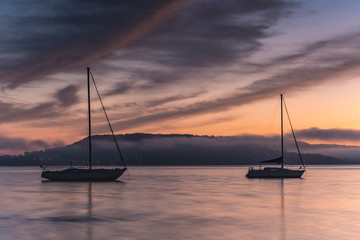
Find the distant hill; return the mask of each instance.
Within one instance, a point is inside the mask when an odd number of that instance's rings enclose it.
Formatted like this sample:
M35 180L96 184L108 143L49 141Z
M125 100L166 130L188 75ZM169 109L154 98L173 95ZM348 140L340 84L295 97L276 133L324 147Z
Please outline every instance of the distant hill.
M279 151L261 146L264 138L250 135L246 136L217 137L209 136L201 136L185 134L151 134L137 133L116 136L125 159L128 165L256 165L259 161L264 159L259 153L261 149L265 152L267 157L271 158L279 156ZM27 152L23 155L13 156L0 156L0 165L15 165L19 166L28 165L45 165L49 166L62 165L68 165L71 161L73 165L87 165L88 157L88 139L86 138L69 145L62 147L47 149L39 151ZM92 137L93 145L93 159L95 165L119 165L119 156L111 135L98 135ZM303 158L306 165L313 164L345 164L349 162L332 157L316 154L303 154ZM285 156L287 164L300 164L299 159L297 154L293 152L286 152Z

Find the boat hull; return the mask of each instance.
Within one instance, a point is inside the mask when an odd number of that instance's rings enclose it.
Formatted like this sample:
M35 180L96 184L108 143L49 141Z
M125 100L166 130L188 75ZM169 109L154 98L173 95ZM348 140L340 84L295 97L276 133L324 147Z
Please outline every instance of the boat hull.
M248 178L301 178L301 177L305 171L305 169L294 170L290 169L282 168L266 168L262 169L249 169L249 170L246 176Z
M54 171L46 170L48 171L43 171L41 177L54 181L113 181L120 177L126 170L127 168L104 169L84 169L71 168L67 169L58 171Z

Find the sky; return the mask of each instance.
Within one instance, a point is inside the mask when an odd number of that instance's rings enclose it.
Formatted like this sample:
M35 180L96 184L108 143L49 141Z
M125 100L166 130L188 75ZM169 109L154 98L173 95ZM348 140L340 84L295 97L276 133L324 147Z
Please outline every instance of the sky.
M278 129L268 129L269 121L280 99L280 93L284 94L293 125L300 140L315 144L334 144L360 146L360 111L358 111L360 83L360 2L353 0L301 0L297 1L269 0L139 0L130 1L96 0L77 1L3 0L0 4L0 90L0 154L20 154L24 152L69 144L87 136L86 67L90 67L101 94L115 133L121 134L141 132L166 134L171 133L224 136L247 135L269 136L278 133ZM92 99L93 134L109 134L100 104L96 103L97 97L94 93Z

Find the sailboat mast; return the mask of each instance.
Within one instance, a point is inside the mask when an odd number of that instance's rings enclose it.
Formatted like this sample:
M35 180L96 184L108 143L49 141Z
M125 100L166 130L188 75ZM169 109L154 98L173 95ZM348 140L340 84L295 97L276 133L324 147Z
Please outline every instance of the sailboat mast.
M280 94L281 100L281 157L282 159L281 168L284 168L284 154L283 133L283 96L284 95Z
M91 115L90 98L90 70L88 66L87 68L87 77L88 95L88 116L89 134L88 138L89 148L89 170L91 170L92 166L92 152L91 135Z

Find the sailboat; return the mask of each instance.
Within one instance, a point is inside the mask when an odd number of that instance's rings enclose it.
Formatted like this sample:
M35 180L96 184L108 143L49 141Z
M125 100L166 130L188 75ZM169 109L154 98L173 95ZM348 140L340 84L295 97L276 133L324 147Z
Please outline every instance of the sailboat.
M302 165L299 169L292 169L284 168L284 152L283 129L283 108L284 102L282 93L280 94L281 102L281 156L277 158L263 161L259 163L281 164L281 167L267 167L256 169L250 167L246 176L248 178L301 178L301 177L305 171L305 166L303 161L301 155L296 139L294 130L293 130L289 115L287 111L286 104L285 107L294 139L297 149Z
M89 159L88 161L89 165L87 169L81 168L75 168L71 166L67 169L55 171L56 170L47 170L44 166L42 171L41 177L51 180L60 181L113 181L120 177L127 169L125 163L112 128L109 119L102 101L94 79L90 71L90 67L87 67L87 75L88 109L88 129ZM91 115L90 92L90 74L98 96L103 109L116 146L119 153L120 159L123 164L123 167L117 168L93 168L92 163L92 153L91 130Z

